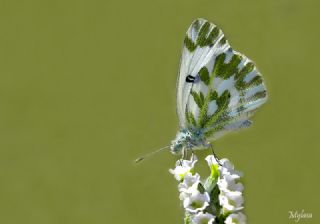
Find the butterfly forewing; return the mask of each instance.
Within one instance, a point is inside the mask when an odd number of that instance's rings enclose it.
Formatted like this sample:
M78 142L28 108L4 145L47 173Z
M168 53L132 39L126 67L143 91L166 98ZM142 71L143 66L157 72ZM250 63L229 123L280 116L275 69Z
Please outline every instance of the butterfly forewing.
M187 32L184 40L182 54L180 64L180 70L177 83L177 111L181 127L187 127L188 122L186 116L186 108L190 94L193 83L189 82L186 82L188 76L191 77L196 77L200 69L207 64L208 64L214 54L218 51L222 51L218 46L219 41L223 40L223 35L221 31L214 25L203 19L197 19L192 23Z
M261 76L252 61L243 55L233 50L224 36L221 30L214 25L202 19L197 19L192 24L188 30L185 38L181 62L180 74L178 79L177 102L178 113L181 127L194 127L203 130L207 138L217 138L230 131L248 127L251 123L248 119L255 111L255 110L265 102L267 98L266 90Z

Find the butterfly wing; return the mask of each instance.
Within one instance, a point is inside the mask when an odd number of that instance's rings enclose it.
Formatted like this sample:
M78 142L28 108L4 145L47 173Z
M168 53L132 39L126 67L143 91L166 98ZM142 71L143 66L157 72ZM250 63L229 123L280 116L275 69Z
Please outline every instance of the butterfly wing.
M215 139L231 131L247 127L252 123L247 119L251 117L258 107L265 103L267 99L266 89L261 76L253 62L243 55L233 50L224 36L221 30L214 25L202 19L197 19L191 25L186 35L181 62L180 74L178 80L178 91L177 95L178 107L178 111L181 127L195 127L203 130L209 139Z
M186 81L188 76L191 77L196 77L200 69L207 64L211 60L214 55L222 51L218 46L219 41L223 40L223 35L221 31L214 25L203 19L196 19L190 26L186 34L184 41L181 59L180 64L180 69L178 78L177 83L177 111L180 123L180 127L184 128L188 126L188 121L186 118L186 107L188 103L193 83Z

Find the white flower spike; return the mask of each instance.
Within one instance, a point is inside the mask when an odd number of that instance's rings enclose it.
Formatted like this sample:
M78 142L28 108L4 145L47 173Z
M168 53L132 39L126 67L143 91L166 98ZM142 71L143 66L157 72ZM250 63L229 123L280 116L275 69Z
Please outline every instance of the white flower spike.
M178 189L180 193L179 197L185 210L185 224L219 223L230 224L245 224L246 218L244 214L240 212L243 208L244 201L242 192L243 190L243 186L239 181L242 174L234 169L233 164L227 159L220 159L220 165L213 155L208 155L206 159L211 172L209 176L202 182L200 175L194 171L194 166L198 159L194 156L189 160L177 161L175 169L170 169L171 172L179 182Z

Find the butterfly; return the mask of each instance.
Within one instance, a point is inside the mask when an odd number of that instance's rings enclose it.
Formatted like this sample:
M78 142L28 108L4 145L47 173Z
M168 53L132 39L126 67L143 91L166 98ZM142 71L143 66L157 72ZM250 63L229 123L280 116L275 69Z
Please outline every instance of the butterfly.
M205 149L211 146L210 142L215 140L227 133L248 127L253 123L249 119L259 107L267 101L267 92L261 75L252 61L242 54L232 49L222 31L215 25L202 18L193 21L188 30L184 38L182 54L180 64L180 69L177 82L177 112L179 119L180 129L170 146L157 150L158 151L168 148L174 154L183 154L189 150L201 149Z

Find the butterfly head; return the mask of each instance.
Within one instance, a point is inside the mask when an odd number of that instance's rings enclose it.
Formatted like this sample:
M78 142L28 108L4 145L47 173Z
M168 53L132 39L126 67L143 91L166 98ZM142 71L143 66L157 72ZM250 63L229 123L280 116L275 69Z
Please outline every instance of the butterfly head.
M177 139L176 137L176 139L172 141L170 147L170 151L174 154L179 154L181 153L184 146L184 142L183 139Z
M190 129L184 129L180 131L179 131L176 137L171 143L170 149L173 154L179 154L181 153L183 149L191 149L194 147L200 146L203 142L203 136L201 132L202 131Z

